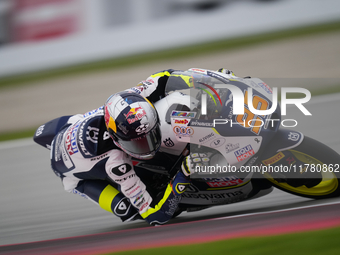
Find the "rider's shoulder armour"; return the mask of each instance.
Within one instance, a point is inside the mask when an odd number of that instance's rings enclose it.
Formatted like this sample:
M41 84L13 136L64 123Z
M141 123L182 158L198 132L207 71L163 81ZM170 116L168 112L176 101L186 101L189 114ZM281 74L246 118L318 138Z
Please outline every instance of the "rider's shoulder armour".
M90 158L95 156L100 155L105 152L116 147L113 143L106 129L104 118L102 113L96 113L98 114L88 116L78 123L73 125L74 129L71 128L69 132L71 132L76 128L76 139L79 152L85 158ZM67 140L67 134L66 137Z

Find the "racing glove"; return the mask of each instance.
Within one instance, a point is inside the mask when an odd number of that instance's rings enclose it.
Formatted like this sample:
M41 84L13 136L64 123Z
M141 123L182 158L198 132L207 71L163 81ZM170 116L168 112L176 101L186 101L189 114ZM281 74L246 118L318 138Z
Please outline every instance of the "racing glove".
M182 163L181 168L182 171L184 175L188 177L194 173L195 173L195 169L199 168L199 167L208 165L210 161L210 155L212 153L191 153L191 154L185 157Z

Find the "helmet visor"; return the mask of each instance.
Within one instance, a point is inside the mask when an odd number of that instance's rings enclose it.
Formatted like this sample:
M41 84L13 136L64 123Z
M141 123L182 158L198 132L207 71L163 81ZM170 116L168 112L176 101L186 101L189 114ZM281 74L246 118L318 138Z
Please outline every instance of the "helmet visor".
M155 155L159 148L161 144L161 134L160 130L159 125L156 125L155 127L146 134L145 135L135 139L130 140L126 140L118 139L119 144L127 153L133 157L141 159L150 159Z

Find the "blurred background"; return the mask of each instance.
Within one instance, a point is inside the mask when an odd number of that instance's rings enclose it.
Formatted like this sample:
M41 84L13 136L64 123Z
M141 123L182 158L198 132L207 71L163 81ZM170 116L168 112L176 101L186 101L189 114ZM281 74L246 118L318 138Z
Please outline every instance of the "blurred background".
M231 69L240 77L246 76L259 77L272 87L286 86L308 88L313 94L340 92L340 0L130 0L0 0L0 141L31 136L24 140L0 143L0 216L0 245L103 232L128 228L116 219L91 203L66 193L50 168L49 151L33 143L31 138L37 128L48 121L59 116L86 112L102 105L112 93L134 86L154 72L170 68L183 70L194 67L216 70L222 67ZM318 115L314 115L311 121L299 127L303 132L337 149L340 143L336 140L339 118L334 118L335 124L328 127L333 131L315 126L312 120L318 119ZM253 205L260 208L280 203L291 204L294 199L290 197L274 198L261 204L255 201ZM326 115L322 114L319 120L323 123L330 123ZM316 112L324 103L315 104L312 113ZM249 204L244 204L242 208L249 210ZM237 213L240 207L233 207Z
M331 21L340 18L340 3L336 0L183 0L31 0L0 0L0 77L99 60L124 56L206 42L285 29Z
M0 124L0 133L32 129L54 117L87 111L102 104L109 95L123 89L133 86L153 73L167 68L184 69L195 67L210 69L229 68L240 76L256 76L262 78L339 78L339 70L338 57L340 53L339 25L340 17L340 1L336 0L143 0L0 0L0 118L7 119ZM323 83L333 86L339 81L331 80ZM282 85L269 84L277 87Z

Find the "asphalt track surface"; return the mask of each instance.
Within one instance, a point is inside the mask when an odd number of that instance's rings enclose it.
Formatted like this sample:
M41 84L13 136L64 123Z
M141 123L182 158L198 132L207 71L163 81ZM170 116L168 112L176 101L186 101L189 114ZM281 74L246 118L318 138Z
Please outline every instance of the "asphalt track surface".
M53 173L50 168L48 151L29 140L22 140L17 142L1 143L0 148L1 171L0 188L0 254L96 254L104 252L168 245L207 241L251 235L269 235L288 232L303 231L334 226L340 226L340 217L338 213L340 206L340 199L314 200L298 197L276 190L272 193L264 197L240 203L216 207L196 212L184 213L164 226L156 227L150 227L141 221L124 223L87 200L63 191L60 181ZM296 119L298 123L297 130L326 144L340 153L340 138L338 134L338 128L340 117L340 94L334 94L320 97L313 97L306 107L313 115L304 117L294 106L288 108L288 115L283 119Z
M292 232L340 225L338 215L340 198L319 201L298 197L276 190L264 197L240 203L216 207L197 212L183 213L163 227L150 227L142 221L124 223L87 200L63 191L60 181L50 169L49 151L35 144L30 140L0 143L0 254L96 254L109 251L169 244L179 244L185 241L199 242L258 234L269 235L281 232ZM209 68L215 70L221 67L231 68L239 76L251 75L263 78L272 87L290 86L311 89L328 87L340 84L339 70L340 33L336 32L273 43L269 43L234 51L149 64L124 70L106 71L74 77L64 77L50 81L43 81L21 88L0 90L0 119L5 120L0 123L0 131L36 127L49 120L58 116L85 112L101 105L111 93L133 86L153 72L167 68L184 69L195 67ZM326 144L340 153L340 139L338 133L338 128L340 121L340 94L314 98L305 106L314 116L305 118L297 109L288 109L288 114L284 119L295 118L298 122L297 130Z

